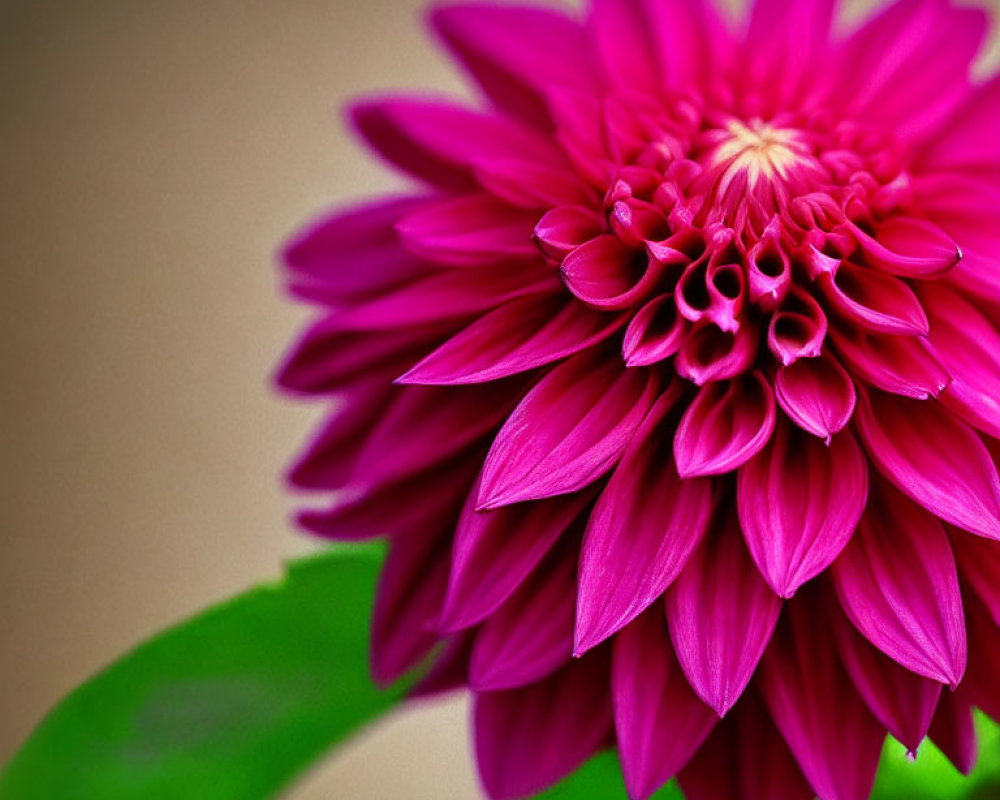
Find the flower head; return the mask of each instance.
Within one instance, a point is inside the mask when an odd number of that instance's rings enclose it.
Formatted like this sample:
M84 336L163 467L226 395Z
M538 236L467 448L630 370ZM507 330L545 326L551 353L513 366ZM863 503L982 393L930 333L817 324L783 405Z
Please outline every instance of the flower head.
M495 798L524 797L553 783L603 746L617 746L630 796L643 799L676 773L690 800L861 800L868 796L887 731L914 750L928 733L961 770L973 762L972 706L1000 718L1000 329L1000 79L972 83L968 71L987 27L983 13L937 0L901 0L841 38L832 32L833 0L758 0L738 32L700 0L593 0L585 21L542 9L462 5L434 12L433 26L482 91L482 108L428 98L380 98L353 107L354 126L377 153L422 184L411 193L325 218L293 242L286 252L290 290L322 310L280 372L284 388L336 399L336 410L291 473L299 487L338 491L332 508L301 514L304 527L334 539L387 535L391 546L376 602L372 659L376 678L389 682L431 656L422 692L467 684L475 694L475 747L485 788Z

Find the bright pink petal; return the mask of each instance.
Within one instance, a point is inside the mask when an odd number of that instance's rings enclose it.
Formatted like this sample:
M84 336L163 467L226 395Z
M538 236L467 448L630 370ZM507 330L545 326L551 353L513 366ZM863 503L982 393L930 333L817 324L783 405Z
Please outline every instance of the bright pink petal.
M769 348L782 365L787 366L799 359L819 356L828 330L827 318L820 304L806 291L793 287L785 303L771 318L767 338Z
M992 133L1000 129L1000 76L995 76L986 83L976 89L960 108L955 111L933 138L928 139L920 156L921 172L930 172L959 168L974 173L985 168L997 171L1000 166L1000 139Z
M774 429L776 416L773 391L761 373L756 372L727 382L708 384L702 387L681 420L673 443L675 462L682 478L731 472L747 462L766 445Z
M535 571L484 623L477 632L469 666L469 685L475 692L514 688L538 681L571 659L575 610L577 546L556 547Z
M535 295L510 301L477 320L443 344L399 379L400 383L427 384L459 384L488 382L546 365L591 347L606 339L624 324L624 318L591 309L563 295L553 296Z
M625 308L643 299L654 286L660 274L659 266L651 261L645 251L629 248L613 235L602 235L578 247L565 258L560 267L561 273L570 291L584 302L598 308L613 310Z
M816 793L825 800L867 800L876 774L884 735L882 727L871 715L839 662L828 626L817 618L816 594L810 593L810 597L800 596L786 605L783 619L762 662L760 684L770 714Z
M612 676L612 692L615 723L625 783L630 798L644 800L684 766L705 739L717 721L715 713L694 694L676 659L660 609L651 609L619 633L614 640Z
M800 586L826 569L840 553L852 536L866 503L868 488L868 472L865 458L850 432L838 434L828 446L784 423L779 424L770 445L739 470L737 488L737 499L741 527L751 554L764 578L780 597L791 597Z
M888 274L842 262L834 275L828 272L819 275L818 282L829 303L849 320L872 331L901 335L922 335L928 332L929 324L916 296L905 282Z
M501 429L485 461L479 501L480 508L490 508L577 491L608 472L619 460L630 438L653 403L657 389L655 378L638 370L627 370L599 348L575 356L552 370L524 398Z
M712 506L712 484L706 479L680 480L672 463L670 443L676 421L680 387L676 384L657 401L629 445L591 515L584 538L581 556L575 650L579 653L588 650L618 630L658 599L678 574L707 527Z
M451 558L451 571L439 626L442 630L455 630L473 625L483 620L499 607L531 572L593 498L592 493L581 493L568 497L515 505L488 512L477 511L475 507L479 491L478 483L470 493L457 524Z
M840 602L851 621L874 645L903 666L918 674L954 687L961 680L966 664L966 635L956 566L946 532L938 520L882 480L873 483L871 500L854 536L833 566L832 572Z
M856 392L850 376L831 353L825 352L817 358L800 359L789 365L780 367L775 380L776 399L783 410L800 428L826 441L845 427L851 419L856 403Z
M916 674L901 666L869 643L846 618L839 608L830 612L833 623L833 629L841 659L857 689L874 715L894 737L904 744L910 752L915 753L929 729L942 693L942 684Z
M699 385L712 381L721 381L743 374L754 365L757 356L759 336L757 326L746 320L734 333L724 331L708 320L703 320L686 332L675 363L677 374Z
M686 331L684 320L679 316L672 294L666 294L655 298L640 309L632 318L625 333L623 348L623 355L628 366L646 366L665 359L676 353L684 340Z
M530 796L546 788L574 770L598 750L610 733L612 721L608 689L608 659L605 651L598 651L583 659L575 660L548 679L523 688L497 692L478 693L475 698L474 715L475 744L480 777L491 800L505 800Z
M979 438L970 428L932 401L915 401L877 392L863 392L857 414L858 428L870 456L881 472L909 497L942 519L979 535L1000 540L1000 478L991 457Z
M590 27L609 84L617 89L655 94L661 86L659 79L662 72L659 63L660 52L657 47L645 8L651 5L643 0L593 0L591 7Z
M914 278L926 278L937 277L958 264L962 257L962 251L953 239L937 225L927 220L896 215L875 226L871 236L857 226L853 228L867 263L896 275Z
M676 654L685 674L698 696L721 716L725 715L743 694L773 633L782 602L765 583L746 550L736 518L733 514L728 521L709 534L697 549L667 594L667 617Z

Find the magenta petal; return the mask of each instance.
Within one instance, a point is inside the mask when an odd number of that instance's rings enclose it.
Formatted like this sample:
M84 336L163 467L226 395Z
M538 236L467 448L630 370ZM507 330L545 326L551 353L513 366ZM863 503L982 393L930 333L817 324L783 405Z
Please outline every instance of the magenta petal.
M931 324L929 349L951 376L951 381L940 400L970 424L996 438L1000 438L1000 334L995 325L972 304L956 293L940 286L920 294Z
M715 713L694 694L675 657L661 609L655 607L635 620L615 637L613 650L612 691L615 723L625 783L630 798L641 800L648 797L685 765L708 735L717 721Z
M828 446L783 422L778 425L770 445L738 471L737 498L741 527L751 554L764 578L780 597L791 597L800 586L826 569L840 553L851 537L865 506L868 488L867 462L850 432L838 434Z
M745 372L753 366L757 356L759 336L757 326L747 319L734 333L726 332L707 320L702 320L685 333L675 364L676 373L699 385L735 377Z
M960 688L967 696L970 702L991 718L995 720L1000 719L1000 695L997 691L997 676L1000 672L1000 636L998 636L998 627L989 612L974 594L966 598L967 625L969 632L969 663L966 679Z
M666 294L655 298L642 307L632 318L625 333L623 348L623 355L628 366L647 366L672 356L680 347L685 335L685 323L679 315L672 294Z
M841 659L857 689L874 715L910 752L914 753L928 732L942 693L942 684L916 674L901 666L869 643L838 609L830 613Z
M950 381L950 377L942 365L927 351L925 338L921 337L871 333L867 334L855 328L843 330L833 326L830 330L831 338L841 359L855 376L884 391L923 400L932 397L938 397Z
M842 430L849 422L856 404L856 391L850 375L828 351L816 358L800 359L791 365L780 367L776 375L775 388L778 402L787 415L802 429L826 441L834 434Z
M469 685L475 692L513 688L540 680L570 659L572 654L576 585L576 547L557 546L535 571L484 623L477 632L469 666Z
M877 392L863 392L856 416L860 433L870 456L881 472L907 495L943 520L987 538L1000 539L1000 478L994 463L979 437L967 426L931 401L915 401Z
M577 355L552 370L524 398L501 429L485 461L479 501L480 508L490 508L577 491L608 472L619 460L630 438L653 403L657 389L655 377L640 370L627 370L599 348Z
M996 625L1000 628L1000 545L993 541L969 535L964 532L952 529L951 542L963 578L976 593L989 611Z
M793 287L788 300L772 317L769 325L767 338L769 348L782 365L787 366L799 359L819 356L828 330L828 321L820 304L806 291Z
M432 22L448 46L476 79L486 95L498 106L517 116L544 126L549 120L543 94L546 87L563 86L591 92L598 83L583 26L565 14L542 8L462 5L440 8L433 13Z
M439 627L444 630L455 630L476 624L491 614L523 581L594 497L591 492L537 502L520 504L488 512L475 510L479 489L478 482L468 497L457 524L452 551L450 576Z
M598 308L613 310L625 308L640 300L654 286L659 274L659 266L651 262L644 250L634 250L626 246L614 235L602 235L578 247L565 258L560 268L567 287L572 293L586 303Z
M813 592L807 597L801 596L786 604L785 613L761 665L760 684L769 712L814 790L824 800L867 800L876 774L885 731L870 713L838 660L835 645L828 628L816 615L822 606Z
M585 203L594 199L593 194L567 164L552 165L511 158L478 160L474 163L476 177L481 186L497 198L518 208L544 210L563 205Z
M960 772L969 776L975 765L978 754L978 745L972 705L965 696L965 692L960 689L956 692L943 692L929 732L930 738Z
M601 214L588 207L573 205L564 205L549 210L535 226L534 233L536 242L548 256L557 261L561 261L565 256L584 243L600 235L605 229L606 224Z
M925 149L919 159L928 171L933 172L955 168L968 169L987 167L995 168L1000 162L1000 139L991 133L1000 129L1000 76L994 76L986 83L978 87L961 107L955 111L937 134L925 142Z
M612 721L609 699L607 653L602 650L570 663L560 671L545 680L523 688L504 691L478 693L475 698L474 725L476 752L481 781L492 800L504 800L528 797L546 788L571 772L596 752L610 734Z
M741 699L729 717L718 725L678 777L686 800L814 800L814 795L780 733L775 727L757 691L751 689Z
M926 316L915 294L903 281L891 275L842 262L834 275L828 272L820 275L817 280L829 303L845 317L867 329L886 333L910 335L920 335L928 333L929 326Z
M516 210L487 195L481 194L470 194L451 199L443 200L404 218L397 224L397 231L404 246L415 254L441 264L459 266L490 264L512 260L529 260L537 258L537 251L531 240L535 220L532 215Z
M652 37L649 18L644 12L647 5L643 0L592 0L590 25L599 55L603 63L605 75L611 85L628 91L655 92L659 85L658 80L660 73L658 62L659 52Z
M678 574L707 527L712 506L712 484L706 479L680 480L672 463L670 444L676 417L673 406L678 402L679 386L675 385L657 401L633 439L593 510L585 533L581 555L575 650L579 653L593 647L624 626L658 598Z
M962 256L961 250L952 237L932 222L911 217L893 216L877 226L872 237L855 225L853 230L868 264L900 276L914 278L926 278L937 277L958 264Z
M702 387L682 418L673 443L675 459L678 471L682 478L731 472L746 462L766 445L774 429L776 416L774 398L770 385L761 373L755 372L727 382L708 384Z
M552 296L536 295L512 300L479 319L447 341L399 379L400 383L425 384L462 384L487 382L549 364L600 343L624 324L625 318L593 310L564 295Z
M853 538L833 566L832 572L840 602L851 621L874 645L903 666L916 673L954 687L961 680L966 664L966 635L956 566L946 532L938 520L882 480L873 482L871 500Z
M709 534L697 549L667 594L666 608L671 637L679 661L691 685L700 698L723 717L743 694L772 635L781 607L781 601L764 581L746 550L735 515Z

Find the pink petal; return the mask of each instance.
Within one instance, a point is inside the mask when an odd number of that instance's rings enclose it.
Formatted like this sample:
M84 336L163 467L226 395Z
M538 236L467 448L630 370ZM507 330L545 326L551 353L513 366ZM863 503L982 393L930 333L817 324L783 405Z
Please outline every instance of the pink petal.
M740 522L750 553L768 584L782 597L791 597L800 586L827 568L850 540L866 503L868 486L868 472L865 458L850 432L838 434L827 446L782 421L777 427L771 443L758 455L740 468L737 486L737 498Z
M1000 540L1000 478L995 465L979 437L967 426L932 401L915 401L877 392L862 392L857 414L858 428L870 456L881 472L909 497L942 519L979 535Z
M780 310L773 315L768 330L768 347L782 365L787 366L801 358L815 357L819 355L828 330L828 324L826 316L818 302L807 292L797 287L792 287L790 294Z
M954 687L960 681L966 665L966 635L956 566L945 530L939 521L879 478L873 483L871 500L854 536L833 566L832 572L840 602L850 620L866 638L887 655L911 671Z
M840 663L827 625L816 615L821 606L815 593L804 593L786 605L784 615L761 665L760 686L770 714L816 793L825 800L868 800L875 777L884 736L882 727L869 712Z
M596 199L595 195L566 164L548 165L514 158L481 159L474 163L476 177L482 187L499 199L514 206L525 209L546 210L556 206L591 202Z
M598 308L613 310L625 308L641 300L652 288L660 274L660 267L651 261L645 251L628 248L614 235L602 235L582 245L569 254L562 263L560 270L568 289L586 303Z
M667 594L667 617L676 654L688 680L700 698L721 716L726 714L743 694L773 633L782 602L765 583L746 550L736 518L733 514L727 522L716 526L699 546Z
M404 218L396 226L403 245L413 253L438 263L459 266L490 264L512 260L529 260L537 258L537 251L531 239L535 220L532 215L516 210L485 194L470 194L439 202Z
M584 493L542 501L511 506L488 512L475 510L479 489L478 483L470 493L457 524L451 556L451 570L439 626L443 630L450 631L472 626L493 613L514 591L538 564L575 519L580 515L593 498L593 493Z
M856 404L856 391L851 377L830 352L825 352L817 358L800 359L788 366L780 367L777 373L775 387L777 400L785 412L800 428L826 441L834 434L842 430L849 422Z
M577 491L608 472L619 460L630 438L653 403L657 390L655 377L640 370L625 370L619 361L598 348L574 356L548 373L524 398L501 429L485 461L479 501L480 508L490 508Z
M926 278L937 277L958 264L962 257L961 250L952 238L939 227L930 221L904 216L893 216L876 226L871 236L856 226L851 227L867 263L896 275L914 278Z
M725 332L711 322L703 320L688 331L683 338L675 365L676 373L699 385L735 377L745 372L753 366L756 359L759 339L757 325L746 319L734 333Z
M684 796L688 800L813 800L814 795L780 733L775 727L757 691L752 689L744 695L729 717L718 725L678 777Z
M974 306L958 294L939 285L920 294L931 324L929 349L951 376L951 381L940 400L970 424L996 438L1000 438L1000 334L995 325Z
M623 355L628 366L646 366L665 359L677 352L684 338L685 324L678 314L672 294L665 294L655 298L642 307L632 318L625 333L623 348Z
M469 685L475 692L513 688L537 682L571 659L572 651L575 607L577 547L573 546L557 546L539 566L501 606L484 623L477 633L469 667Z
M596 88L598 81L583 27L567 15L551 10L538 8L464 5L441 8L432 13L432 23L445 42L477 81L484 92L496 105L525 120L544 127L549 119L542 92L549 86L565 86L589 92Z
M842 262L834 275L830 273L822 273L817 280L829 303L847 318L867 329L879 332L908 335L922 335L928 332L929 324L917 298L907 284L891 275Z
M1000 544L990 540L968 535L963 531L951 530L951 541L962 577L975 592L992 616L995 623L1000 627Z
M597 751L610 732L612 721L607 685L608 673L607 653L602 650L582 659L572 661L559 672L543 681L523 688L497 692L478 693L475 698L474 715L475 744L480 777L491 800L505 800L530 796L546 788L574 770Z
M407 694L407 698L418 699L429 698L468 687L468 665L474 633L467 631L455 635L447 639L436 656L433 663L412 687Z
M905 669L869 643L846 618L838 607L829 614L833 621L833 629L841 659L857 689L874 715L910 752L914 754L928 732L942 693L942 685Z
M933 172L958 168L973 171L977 169L987 168L995 170L1000 166L1000 140L992 133L1000 129L1000 76L995 76L986 83L978 87L950 117L934 137L927 140L920 156L921 172Z
M774 429L776 417L773 392L762 374L755 372L727 382L708 384L702 387L682 418L673 443L675 461L681 478L730 472L749 460L766 445Z
M884 391L923 400L939 396L949 382L949 375L938 361L927 351L924 338L920 337L883 334L867 334L854 328L846 329L831 327L830 332L831 338L841 359L855 376Z
M559 261L579 246L604 232L606 223L601 214L590 208L574 205L565 205L553 209L546 213L536 225L534 232L536 243L554 260Z
M1000 638L997 625L987 609L975 594L970 593L965 602L969 637L969 663L965 681L960 688L971 703L992 719L1000 719L1000 694L997 690L997 676L1000 672Z
M968 775L973 771L978 755L978 745L972 706L961 689L956 692L943 692L929 734L931 739L961 773Z
M672 463L670 440L676 420L680 389L677 383L656 402L631 442L592 512L585 534L581 556L575 651L585 652L624 626L662 595L669 584L674 580L707 527L712 506L712 485L707 479L680 480Z
M559 151L539 133L501 116L475 112L447 102L405 98L365 100L351 107L351 117L359 133L380 155L405 172L448 190L465 191L475 188L471 167L476 160L508 157L523 158L542 163L562 163Z
M512 300L476 321L443 344L399 379L399 383L428 384L458 384L488 382L543 366L592 347L610 336L625 323L625 318L596 311L564 296L535 295Z
M786 297L792 285L791 265L788 256L779 244L779 236L775 233L765 231L765 236L751 249L747 256L748 274L748 289L750 301L762 307L766 311L770 311L778 307Z
M612 693L614 717L625 784L630 798L644 800L685 765L708 735L717 721L715 713L700 701L693 692L676 660L660 608L652 609L635 620L614 638L612 673Z
M617 88L629 91L656 93L660 85L658 79L661 72L658 65L659 53L652 35L648 17L645 12L647 4L641 0L592 0L590 26L609 84Z

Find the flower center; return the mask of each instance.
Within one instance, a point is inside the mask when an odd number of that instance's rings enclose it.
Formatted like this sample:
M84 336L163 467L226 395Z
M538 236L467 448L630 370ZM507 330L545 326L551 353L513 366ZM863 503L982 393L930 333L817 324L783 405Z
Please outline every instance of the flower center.
M723 169L723 179L727 187L740 172L745 172L750 190L755 188L762 177L771 181L776 178L787 179L792 168L810 155L809 148L803 141L800 133L793 129L777 128L758 119L745 123L735 119L729 121L721 132L726 135L710 155L712 165Z

